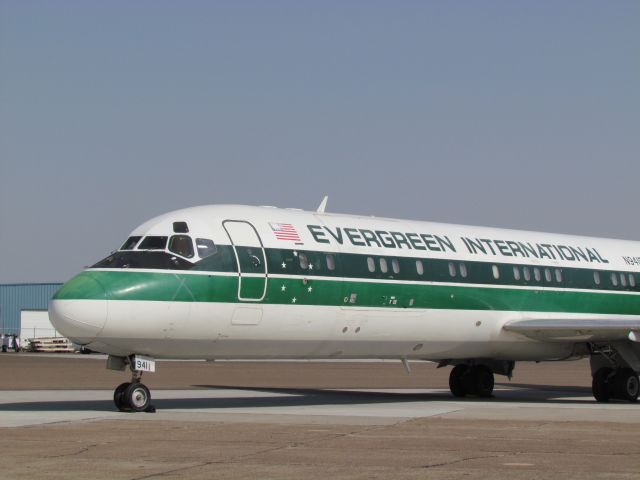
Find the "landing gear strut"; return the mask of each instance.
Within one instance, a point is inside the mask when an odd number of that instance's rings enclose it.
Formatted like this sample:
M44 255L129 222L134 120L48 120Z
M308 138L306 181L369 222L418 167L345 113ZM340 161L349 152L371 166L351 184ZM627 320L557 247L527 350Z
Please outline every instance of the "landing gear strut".
M132 370L132 378L131 382L126 382L119 385L114 392L114 402L118 410L125 412L155 412L155 408L150 404L151 400L151 395L149 390L145 385L141 383L142 372L138 371Z
M484 365L479 365L471 366L464 364L458 364L452 369L449 379L449 385L452 394L457 397L464 397L468 395L474 395L485 398L492 396L494 385L494 375L490 368Z
M606 402L612 399L617 399L632 402L637 402L640 389L640 383L637 375L631 368L620 368L616 369L604 367L597 370L593 376L592 387L592 391L595 398L598 402Z

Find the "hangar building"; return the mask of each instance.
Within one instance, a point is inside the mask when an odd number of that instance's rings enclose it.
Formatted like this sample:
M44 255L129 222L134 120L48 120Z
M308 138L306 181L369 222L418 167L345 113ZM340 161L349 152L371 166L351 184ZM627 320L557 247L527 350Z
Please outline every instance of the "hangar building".
M35 284L0 284L0 333L11 335L17 334L23 342L26 338L60 336L49 322L47 312L49 302L57 290L61 287L62 283L39 283Z

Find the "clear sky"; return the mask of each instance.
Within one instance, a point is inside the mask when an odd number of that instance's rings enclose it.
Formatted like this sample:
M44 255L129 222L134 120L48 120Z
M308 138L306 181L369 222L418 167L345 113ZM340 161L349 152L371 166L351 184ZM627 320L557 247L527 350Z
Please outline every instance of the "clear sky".
M62 281L115 249L135 226L160 213L203 203L240 203L314 209L326 193L331 211L614 237L640 240L640 2L636 1L243 1L0 1L0 283Z

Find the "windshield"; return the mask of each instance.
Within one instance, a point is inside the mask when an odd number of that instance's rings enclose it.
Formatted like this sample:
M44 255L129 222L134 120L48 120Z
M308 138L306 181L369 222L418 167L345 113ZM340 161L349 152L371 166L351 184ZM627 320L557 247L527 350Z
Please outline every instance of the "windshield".
M142 241L138 247L139 250L163 250L166 248L168 237L166 236L146 236Z
M232 248L228 246L217 247L211 239L196 238L194 250L194 240L189 235L174 235L170 237L166 236L129 237L121 249L95 264L90 268L139 269L192 270L207 271L237 271L236 263ZM132 249L139 243L137 249Z
M133 250L138 243L142 237L140 236L130 236L125 242L120 249L121 250Z
M179 257L163 251L119 251L112 254L95 264L90 268L115 268L150 269L187 270L192 268L193 264Z

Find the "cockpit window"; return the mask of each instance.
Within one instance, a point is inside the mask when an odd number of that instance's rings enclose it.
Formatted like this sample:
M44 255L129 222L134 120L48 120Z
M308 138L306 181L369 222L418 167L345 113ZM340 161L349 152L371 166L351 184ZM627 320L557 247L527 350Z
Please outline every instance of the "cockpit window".
M138 247L139 250L163 250L166 248L168 236L146 236L142 241Z
M196 239L196 243L200 245L198 251L199 255L207 255L199 259L193 258L187 259L181 255L164 250L133 250L117 251L94 265L92 268L119 269L149 269L172 270L192 270L204 272L237 272L238 268L233 247L224 245L216 247L210 239Z
M130 236L124 243L120 249L121 250L133 250L142 237L140 236Z
M196 245L199 257L203 259L215 254L217 252L217 248L213 241L209 239L197 238L196 241Z
M175 235L170 238L169 245L169 251L186 258L191 258L194 256L194 252L193 245L191 237L184 235Z
M120 251L116 252L92 266L92 268L131 269L151 269L174 270L188 270L193 268L193 264L182 258L163 251Z
M174 233L189 233L189 229L187 223L183 221L179 221L177 222L173 222L173 229Z

